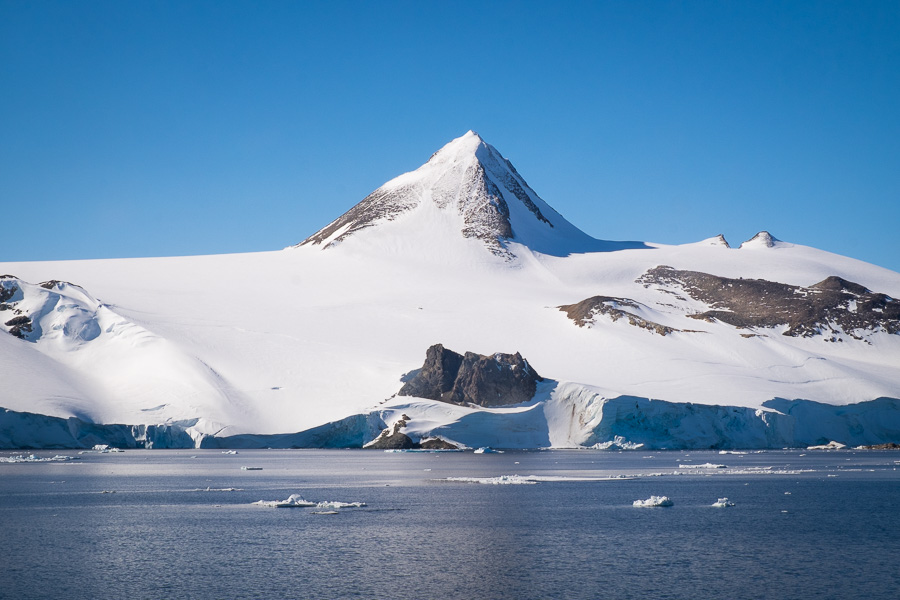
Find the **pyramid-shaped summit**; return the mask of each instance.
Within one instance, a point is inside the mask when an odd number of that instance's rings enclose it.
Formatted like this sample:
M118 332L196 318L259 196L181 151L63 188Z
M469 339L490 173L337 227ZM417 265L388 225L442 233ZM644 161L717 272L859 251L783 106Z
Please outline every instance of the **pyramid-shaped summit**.
M607 249L610 243L592 238L567 221L532 190L508 160L472 130L452 141L438 151L423 165L414 171L396 177L373 192L339 218L297 245L319 245L326 248L368 229L385 223L403 220L426 203L456 218L448 220L462 237L481 240L487 249L500 256L513 257L510 242L519 243L539 252L558 255Z

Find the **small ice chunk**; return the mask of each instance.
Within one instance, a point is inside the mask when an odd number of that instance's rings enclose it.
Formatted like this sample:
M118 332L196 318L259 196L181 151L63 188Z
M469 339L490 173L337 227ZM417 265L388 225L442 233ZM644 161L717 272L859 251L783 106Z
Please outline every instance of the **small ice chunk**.
M251 471L260 471L264 469L261 467L242 466L240 470Z
M234 450L226 450L221 452L221 453L227 455L237 455L238 453L238 451Z
M590 447L593 449L602 450L637 450L643 447L644 443L639 443L631 442L621 436L615 436L613 440L603 442L599 442Z
M503 451L493 449L489 447L480 447L474 451L474 454L497 453L503 453Z
M679 468L684 469L724 469L728 466L721 464L705 463L696 465L690 464L679 464Z
M323 510L335 510L343 508L356 508L365 507L367 503L361 502L350 502L326 501L316 503L316 508Z
M638 507L670 507L674 505L673 501L666 496L652 496L645 500L637 500L633 502L633 506Z
M713 507L722 508L735 506L734 502L730 502L728 498L719 498L716 502L711 505Z

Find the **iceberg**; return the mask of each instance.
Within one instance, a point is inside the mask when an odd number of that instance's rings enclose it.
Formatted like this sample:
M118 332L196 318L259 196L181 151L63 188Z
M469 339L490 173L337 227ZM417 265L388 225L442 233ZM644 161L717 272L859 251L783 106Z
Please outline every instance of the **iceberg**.
M280 501L270 501L260 500L252 504L271 508L285 508L308 507L313 507L317 506L317 503L304 500L299 494L293 494L288 499Z
M303 499L300 494L294 494L285 500L279 501L270 501L260 500L252 504L272 508L316 508L322 511L335 511L342 508L354 508L365 507L367 503L361 502L348 502L330 501L314 502Z
M722 508L735 506L734 502L730 502L728 498L719 498L716 502L711 505L713 507Z
M847 448L846 444L834 441L831 441L826 444L810 446L807 447L807 450L837 450Z
M721 464L705 463L696 465L690 464L679 464L679 469L724 469L728 466Z
M638 507L670 507L674 505L673 501L666 496L652 496L645 500L637 500L633 502L633 506Z

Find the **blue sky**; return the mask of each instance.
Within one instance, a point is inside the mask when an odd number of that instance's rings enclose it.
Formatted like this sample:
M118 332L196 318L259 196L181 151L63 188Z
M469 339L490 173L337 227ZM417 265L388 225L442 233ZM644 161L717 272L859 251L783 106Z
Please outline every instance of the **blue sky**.
M305 239L392 177L417 167L446 142L473 128L512 161L531 186L570 221L596 237L686 244L721 233L735 246L765 228L780 238L900 269L900 3L894 2L235 2L31 2L0 0L0 205L5 218L0 240L0 261L207 254L278 249Z

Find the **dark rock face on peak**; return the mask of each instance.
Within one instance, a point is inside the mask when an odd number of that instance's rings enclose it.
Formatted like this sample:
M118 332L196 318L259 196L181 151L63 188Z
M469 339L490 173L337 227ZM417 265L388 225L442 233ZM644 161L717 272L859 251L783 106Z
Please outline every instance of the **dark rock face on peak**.
M435 344L427 349L425 362L415 377L405 384L400 391L399 395L420 397L431 399L441 399L442 394L447 393L452 389L463 360L463 356L445 348L440 344Z
M740 247L755 245L771 248L774 247L779 240L773 236L767 231L761 231L752 238L742 243Z
M436 344L427 349L424 366L400 389L399 396L413 396L457 404L473 404L485 407L505 406L530 401L535 395L537 382L544 380L519 353L511 354L498 353L490 356L486 356L470 352L461 355Z
M844 333L855 339L863 339L862 333L882 330L892 334L900 334L900 302L884 294L874 293L861 285L833 276L809 287L798 286L758 279L733 279L700 272L677 270L668 266L659 266L649 270L636 281L647 287L655 286L672 293L678 290L708 305L712 309L688 317L709 321L717 320L739 328L788 326L783 335L809 337L817 335L830 335L832 341L840 340L834 334Z

